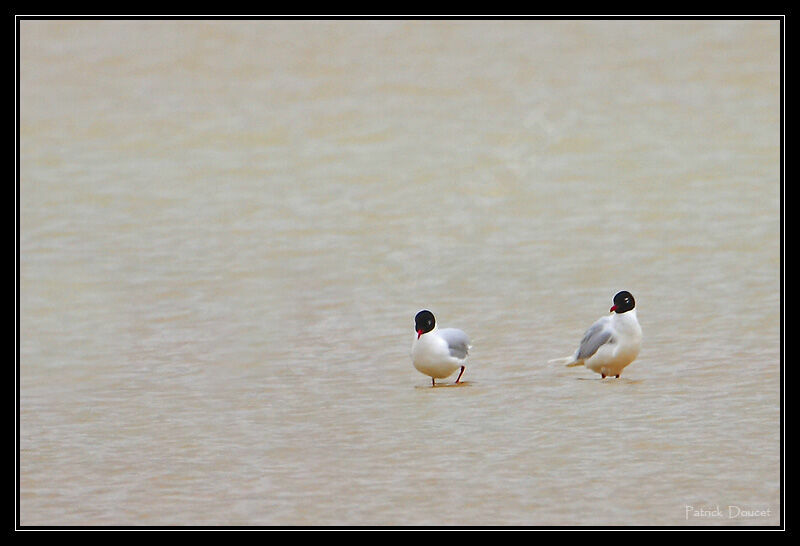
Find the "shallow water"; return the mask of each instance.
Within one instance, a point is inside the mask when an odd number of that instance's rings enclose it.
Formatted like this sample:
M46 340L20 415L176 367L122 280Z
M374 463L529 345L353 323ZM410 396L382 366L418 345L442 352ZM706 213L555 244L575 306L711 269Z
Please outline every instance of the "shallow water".
M20 524L25 525L778 525L780 508L780 316L779 21L24 21L20 33ZM633 292L644 334L643 352L618 380L602 379L586 369L547 366L547 360L572 353L586 328L609 309L615 291ZM410 364L414 314L423 307L433 310L442 325L463 328L474 340L462 388L435 387ZM769 514L732 518L729 507Z

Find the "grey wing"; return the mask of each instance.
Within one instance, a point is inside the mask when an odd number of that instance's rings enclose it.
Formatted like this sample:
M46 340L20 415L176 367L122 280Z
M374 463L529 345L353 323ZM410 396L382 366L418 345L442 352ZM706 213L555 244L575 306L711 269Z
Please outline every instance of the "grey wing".
M448 345L451 356L459 359L463 359L467 357L470 346L470 341L467 335L461 330L453 328L447 328L439 330L440 336L445 339Z
M607 327L607 321L601 319L587 330L581 342L575 357L576 360L583 360L589 358L596 353L599 348L613 338L612 332Z

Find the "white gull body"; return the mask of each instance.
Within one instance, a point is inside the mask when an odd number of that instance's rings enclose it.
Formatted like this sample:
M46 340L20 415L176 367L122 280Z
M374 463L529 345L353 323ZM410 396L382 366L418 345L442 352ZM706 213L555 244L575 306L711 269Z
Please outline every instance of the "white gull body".
M470 343L468 336L463 331L453 328L447 328L439 329L437 325L433 330L419 335L415 334L415 338L412 345L412 357L414 367L422 373L429 376L434 380L448 377L466 364Z

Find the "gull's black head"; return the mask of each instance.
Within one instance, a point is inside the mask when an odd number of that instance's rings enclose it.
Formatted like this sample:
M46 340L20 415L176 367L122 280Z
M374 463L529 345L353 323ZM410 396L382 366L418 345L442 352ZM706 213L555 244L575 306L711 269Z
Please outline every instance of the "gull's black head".
M635 306L635 301L633 297L629 292L625 291L621 291L615 295L613 300L614 304L610 310L611 312L622 313L632 310Z
M418 338L423 334L431 331L435 326L435 320L434 316L429 310L423 310L418 312L415 318L415 329L418 335Z

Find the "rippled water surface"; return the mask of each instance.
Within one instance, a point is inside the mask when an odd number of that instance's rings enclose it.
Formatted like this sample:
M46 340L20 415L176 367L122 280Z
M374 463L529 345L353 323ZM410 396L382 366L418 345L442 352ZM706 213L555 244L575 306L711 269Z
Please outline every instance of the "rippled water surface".
M778 525L780 508L780 40L779 21L23 21L20 26L20 524L25 525ZM615 291L633 292L644 334L643 352L618 381L582 369L547 366L547 360L572 353L586 328L609 309ZM432 309L442 325L463 328L474 340L465 386L434 388L409 362L415 312ZM762 513L742 516L729 507Z

